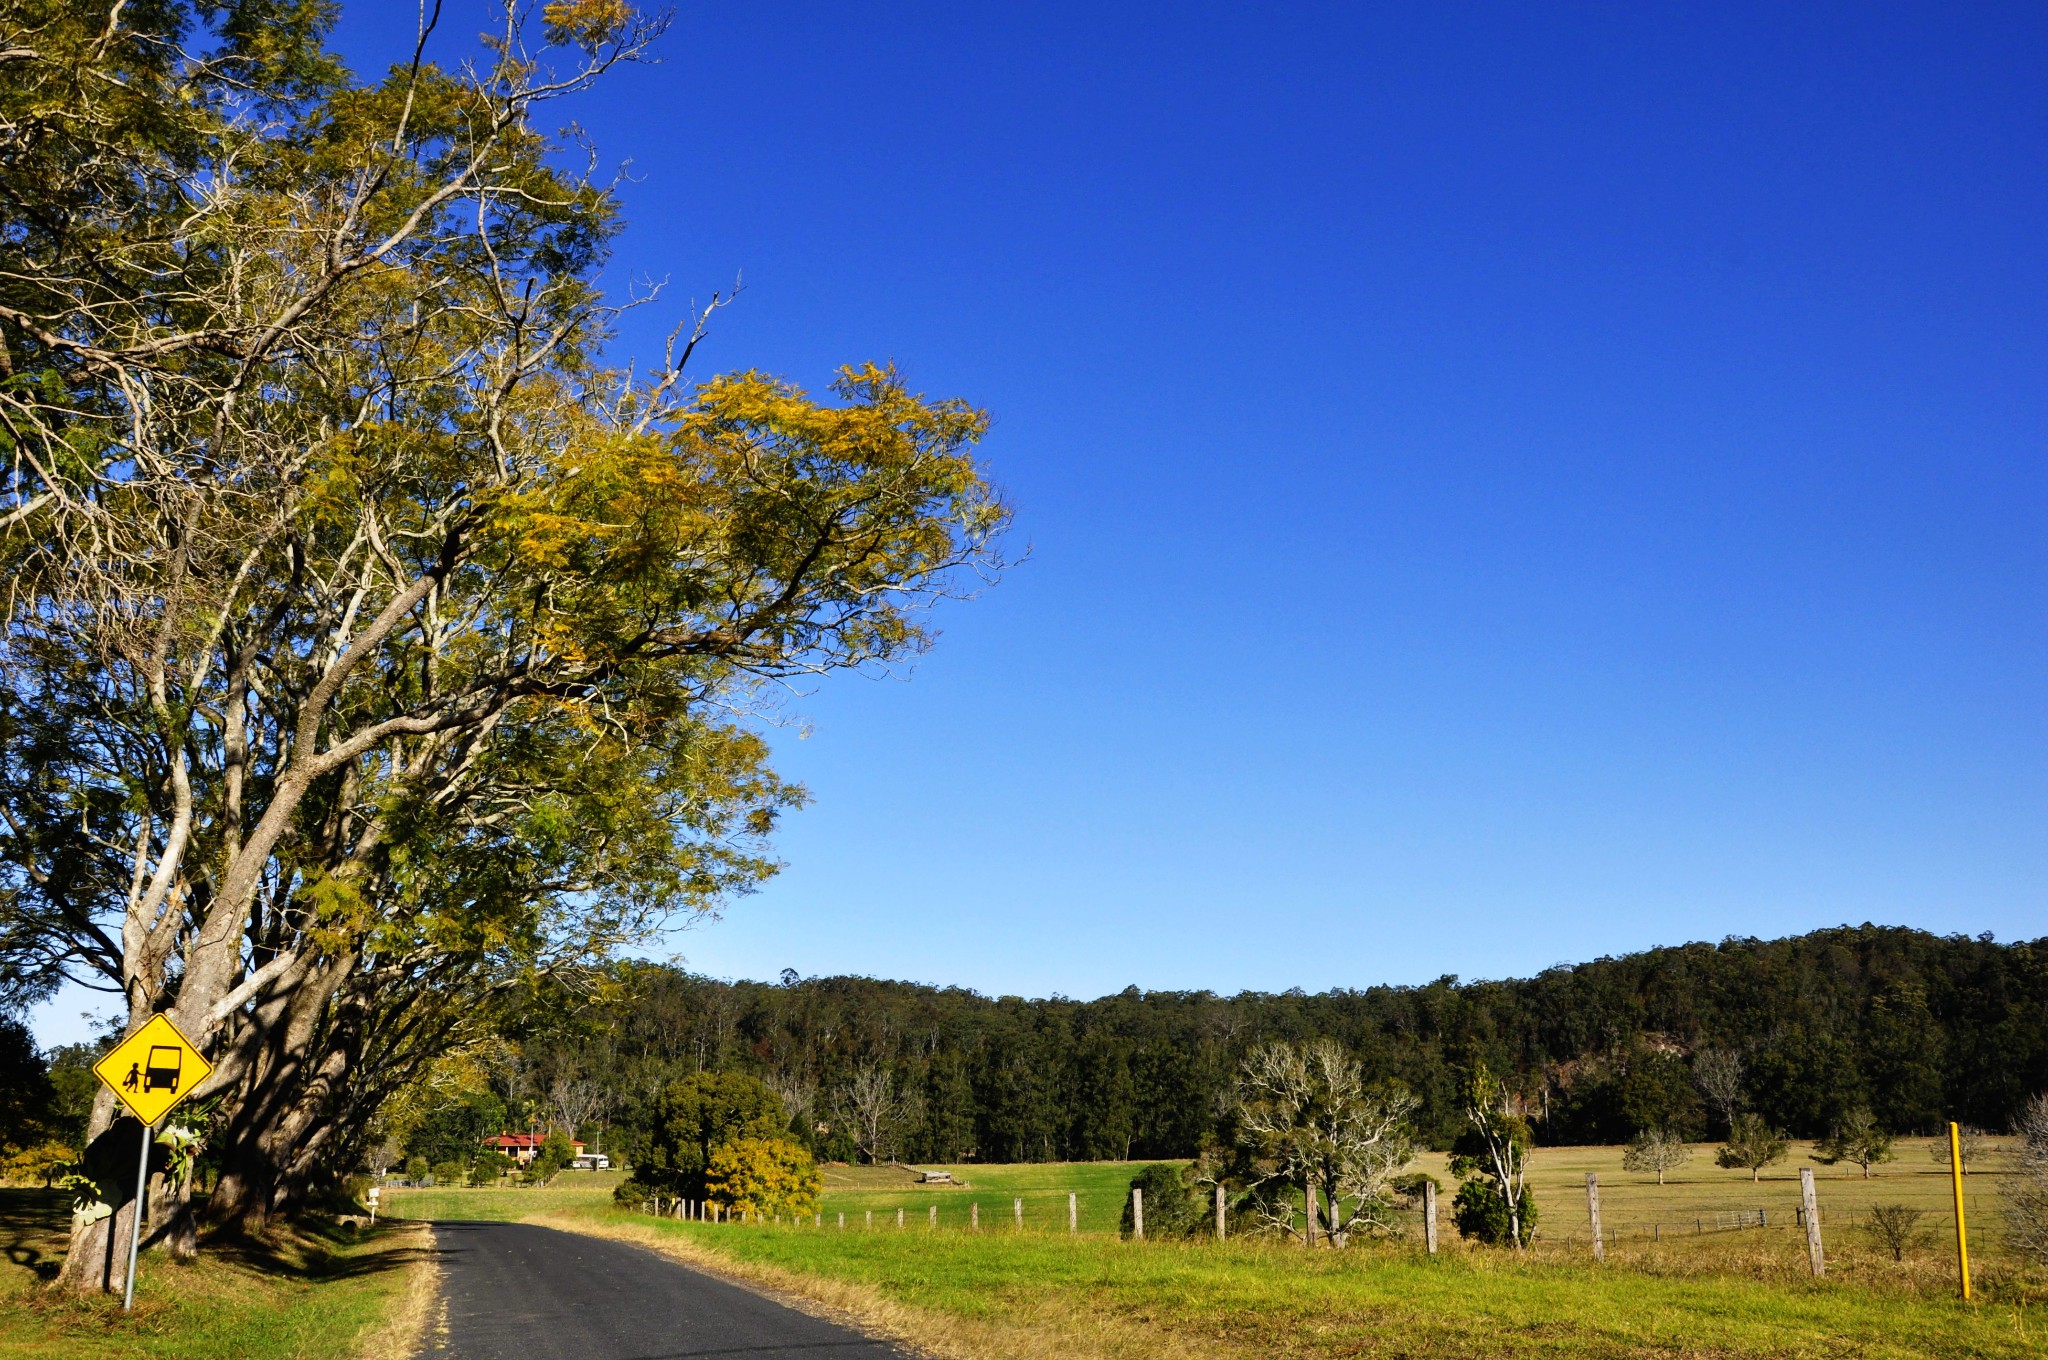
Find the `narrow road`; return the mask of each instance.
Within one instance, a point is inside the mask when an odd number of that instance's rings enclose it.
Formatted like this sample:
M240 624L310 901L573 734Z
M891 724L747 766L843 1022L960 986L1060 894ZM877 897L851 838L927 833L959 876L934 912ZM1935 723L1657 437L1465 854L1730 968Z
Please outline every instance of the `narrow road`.
M427 1360L681 1360L685 1357L742 1357L759 1360L905 1360L903 1351L810 1316L631 1245L515 1223L457 1222L434 1225L444 1279L447 1335L428 1341Z

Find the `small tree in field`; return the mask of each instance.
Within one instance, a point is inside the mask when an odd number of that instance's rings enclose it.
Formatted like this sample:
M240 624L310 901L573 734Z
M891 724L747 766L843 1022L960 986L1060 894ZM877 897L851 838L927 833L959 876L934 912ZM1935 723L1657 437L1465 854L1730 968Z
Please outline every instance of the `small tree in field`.
M1873 1165L1892 1160L1894 1156L1892 1136L1880 1128L1868 1108L1859 1108L1852 1111L1836 1124L1829 1136L1816 1144L1813 1159L1827 1165L1847 1162L1861 1166L1864 1179L1871 1178Z
M1475 1072L1466 1090L1467 1129L1454 1144L1449 1169L1463 1182L1454 1201L1454 1220L1461 1235L1494 1244L1508 1242L1520 1250L1532 1236L1537 1208L1526 1184L1528 1150L1531 1142L1527 1121L1520 1112L1512 1092L1482 1064Z
M734 1213L790 1213L797 1216L817 1211L823 1182L808 1149L786 1137L744 1137L722 1144L712 1153L706 1178L710 1198L727 1206Z
M1966 1174L1991 1153L1992 1145L1982 1130L1970 1125L1961 1125L1958 1130L1958 1140L1963 1169ZM1945 1128L1928 1149L1931 1160L1946 1170L1952 1159L1949 1139Z
M1651 1129L1640 1133L1625 1152L1623 1162L1624 1169L1634 1172L1654 1172L1660 1185L1664 1184L1665 1173L1686 1163L1693 1153L1688 1145L1665 1129Z
M1758 1181L1762 1169L1784 1159L1789 1149L1789 1140L1754 1113L1743 1113L1736 1117L1728 1140L1715 1155L1718 1166L1751 1170L1753 1182Z

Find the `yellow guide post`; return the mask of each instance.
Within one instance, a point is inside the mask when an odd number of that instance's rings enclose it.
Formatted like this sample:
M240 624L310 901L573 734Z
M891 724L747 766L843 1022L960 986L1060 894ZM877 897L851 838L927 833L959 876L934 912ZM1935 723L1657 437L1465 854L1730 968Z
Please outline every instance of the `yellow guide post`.
M1971 1299L1971 1290L1963 1192L1963 1166L1960 1145L1959 1126L1954 1122L1949 1123L1949 1133L1957 1241L1958 1247L1962 1298L1967 1301Z

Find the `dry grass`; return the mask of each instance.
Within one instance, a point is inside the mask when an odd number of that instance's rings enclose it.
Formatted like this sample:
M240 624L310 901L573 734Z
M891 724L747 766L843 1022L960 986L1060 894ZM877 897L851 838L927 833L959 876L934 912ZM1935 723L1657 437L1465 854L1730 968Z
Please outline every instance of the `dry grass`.
M365 1330L354 1348L358 1360L392 1360L417 1354L424 1348L424 1341L444 1304L441 1294L442 1274L434 1247L432 1228L422 1222L388 1228L392 1249L401 1255L405 1280L383 1320Z

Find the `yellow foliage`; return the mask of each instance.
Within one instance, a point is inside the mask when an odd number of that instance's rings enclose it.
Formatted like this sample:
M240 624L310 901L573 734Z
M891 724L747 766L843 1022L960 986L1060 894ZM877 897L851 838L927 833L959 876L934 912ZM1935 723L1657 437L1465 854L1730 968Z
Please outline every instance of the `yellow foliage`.
M818 1211L823 1181L808 1150L787 1138L742 1137L723 1144L713 1150L707 1170L707 1186L710 1197L735 1213L788 1213L801 1216Z
M632 8L622 0L554 0L543 7L542 14L547 40L552 44L577 47L590 52L616 40L628 30L634 16Z
M65 1165L76 1161L79 1155L77 1149L52 1141L31 1146L7 1150L4 1156L0 1156L0 1184L49 1186Z

